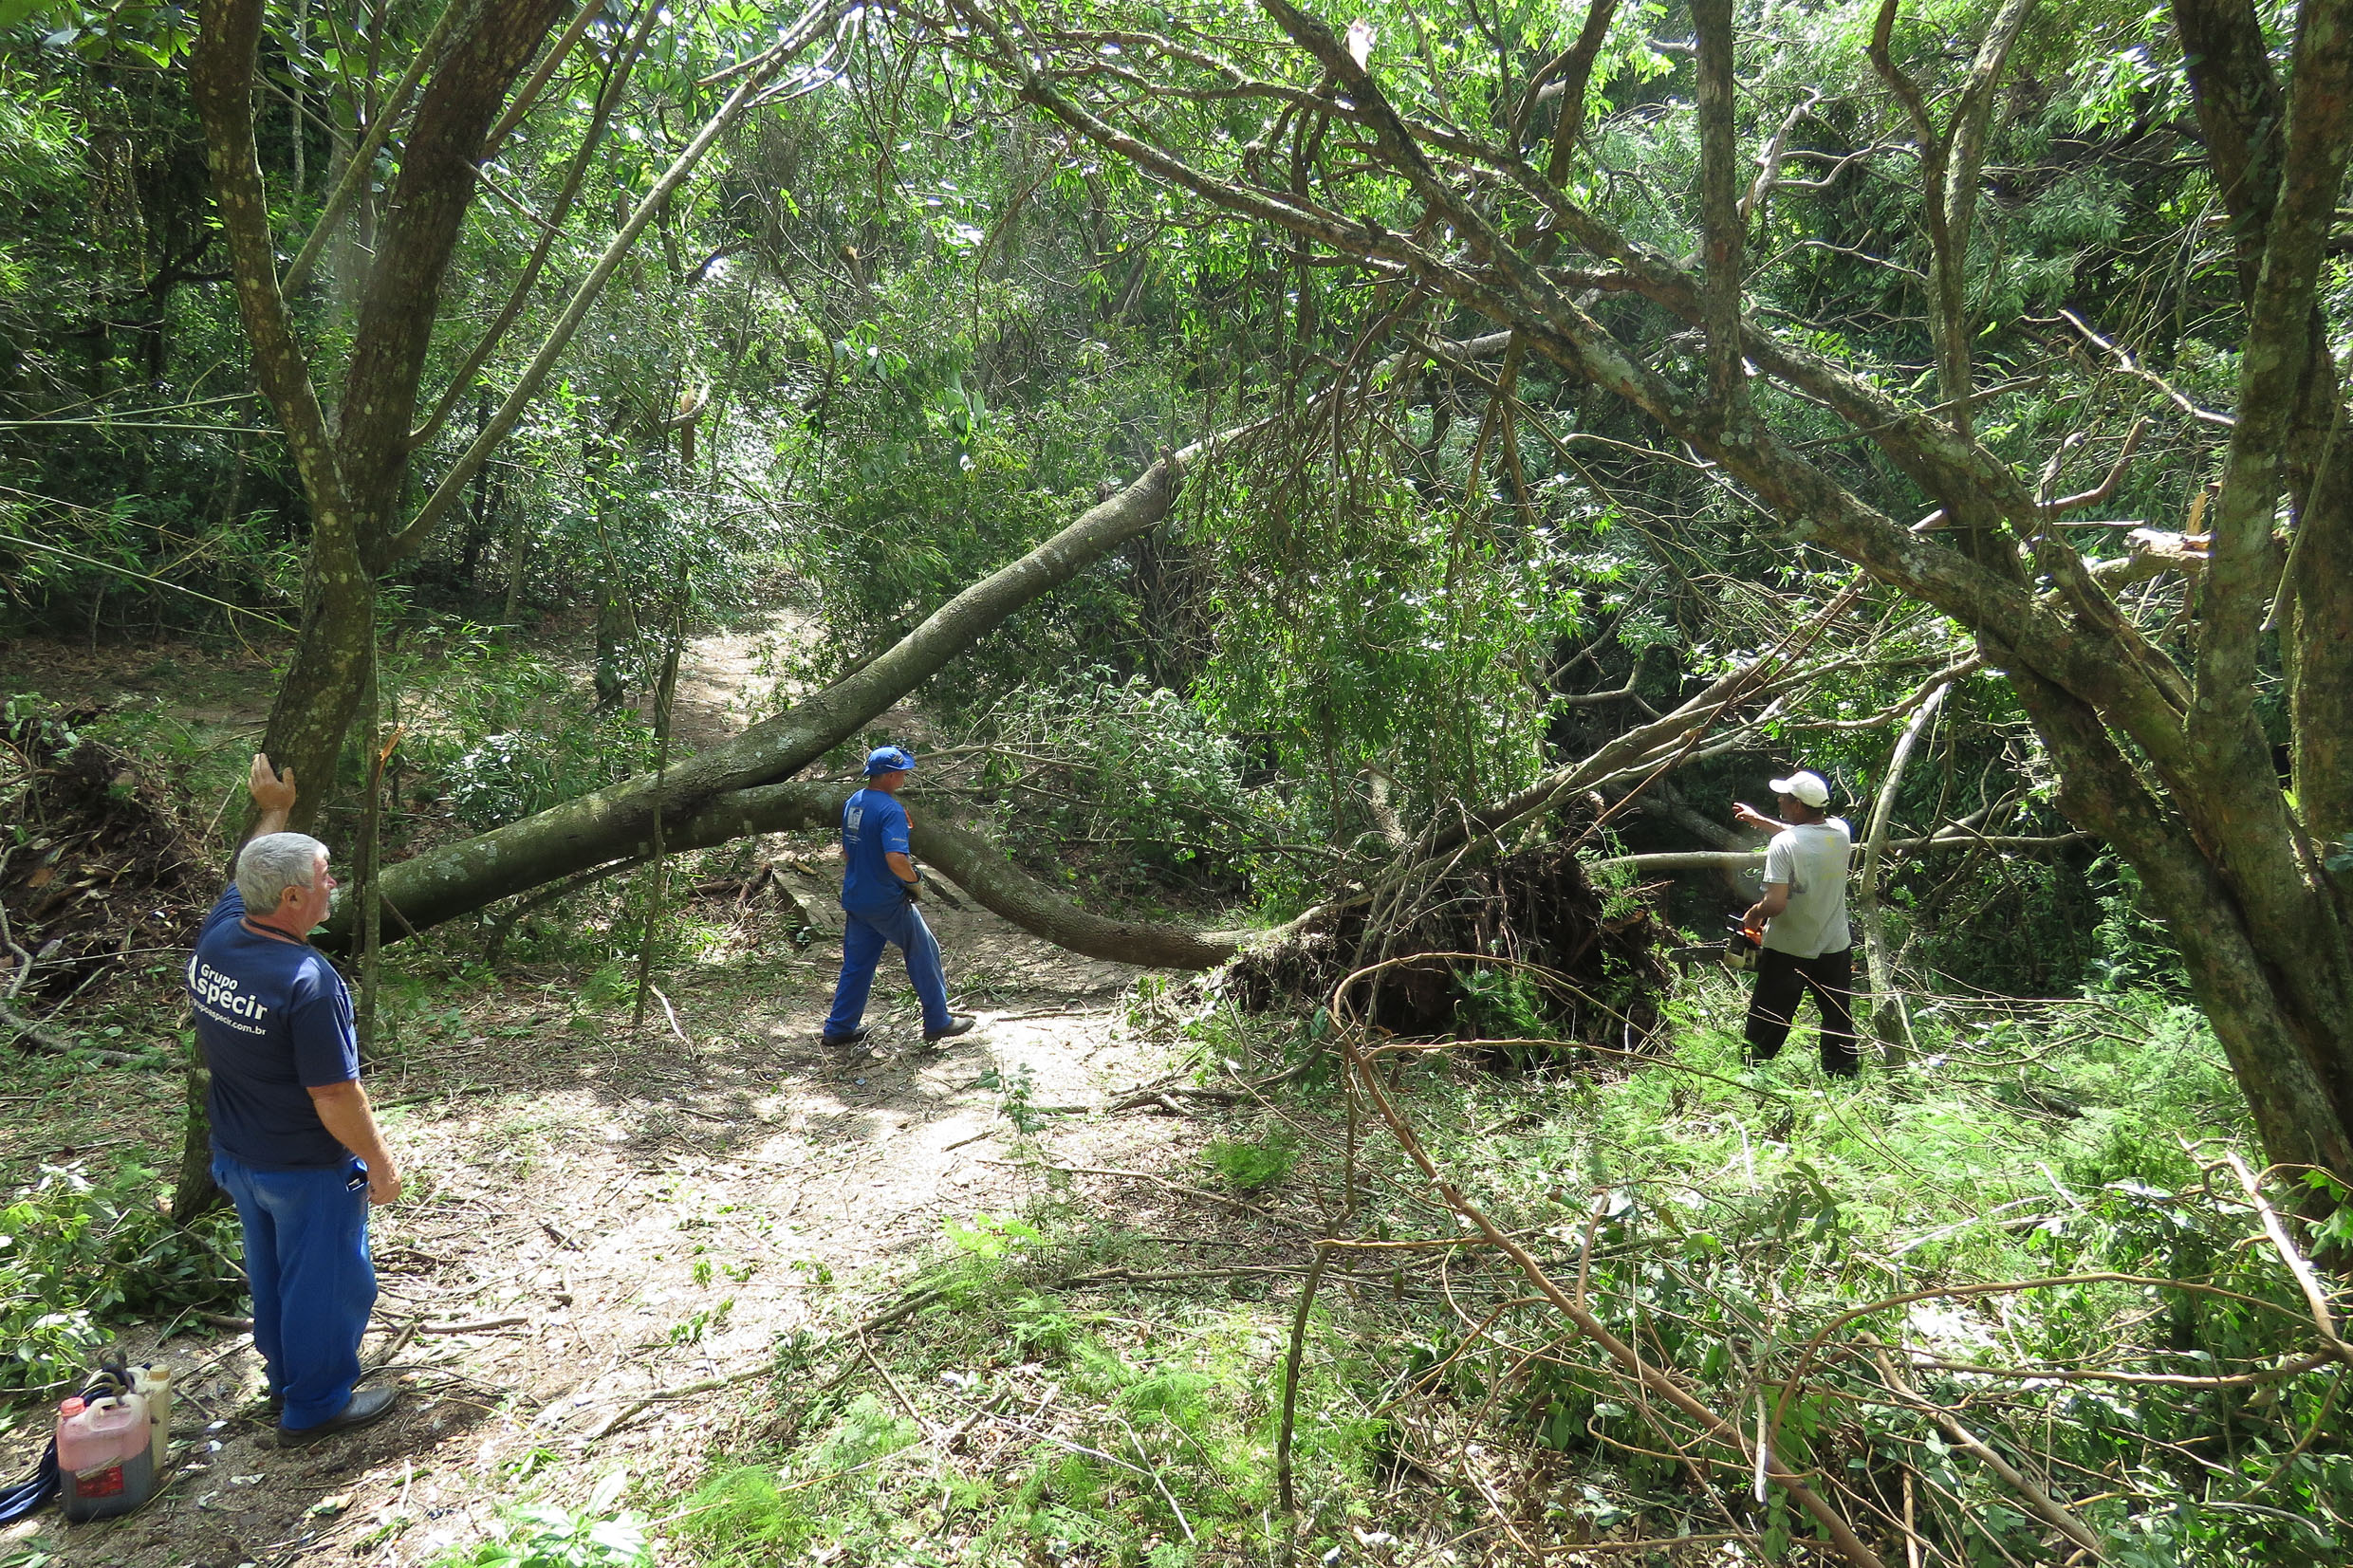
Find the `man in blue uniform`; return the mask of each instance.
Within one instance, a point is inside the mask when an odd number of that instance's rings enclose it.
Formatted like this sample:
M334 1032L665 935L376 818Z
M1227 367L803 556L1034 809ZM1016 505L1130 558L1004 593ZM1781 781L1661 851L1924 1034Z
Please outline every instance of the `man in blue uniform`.
M215 1181L231 1195L241 1220L253 1307L253 1337L281 1407L278 1444L288 1448L376 1422L390 1411L399 1392L392 1387L358 1388L360 1343L378 1292L367 1239L367 1208L396 1200L403 1181L361 1088L351 1000L340 975L306 938L325 918L334 886L326 848L312 837L283 831L297 792L291 768L282 778L257 754L248 784L261 819L236 861L234 878L206 920L185 974L196 1032L211 1077L208 1102Z
M896 797L916 766L912 754L899 747L882 747L871 751L863 766L867 784L845 801L841 825L845 869L841 902L846 913L843 959L832 1010L823 1029L825 1045L849 1047L864 1041L871 1032L861 1021L885 944L899 946L923 1011L923 1034L927 1046L972 1030L975 1018L950 1012L938 946L917 906L920 886L910 854L910 818Z

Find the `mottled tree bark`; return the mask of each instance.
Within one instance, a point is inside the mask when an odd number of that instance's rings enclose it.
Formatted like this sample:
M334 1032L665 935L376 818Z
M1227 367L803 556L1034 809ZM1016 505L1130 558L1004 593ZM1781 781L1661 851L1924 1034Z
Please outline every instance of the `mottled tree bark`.
M361 696L373 640L377 574L386 567L410 456L409 427L445 275L476 182L475 157L509 89L546 36L564 0L528 0L470 9L461 24L435 28L449 44L417 109L364 287L335 428L328 428L311 360L296 334L281 287L254 137L255 62L265 9L262 0L204 0L191 60L191 93L205 133L217 206L258 383L278 415L311 515L302 627L265 733L264 748L304 783L292 826L307 827L332 795L337 762Z

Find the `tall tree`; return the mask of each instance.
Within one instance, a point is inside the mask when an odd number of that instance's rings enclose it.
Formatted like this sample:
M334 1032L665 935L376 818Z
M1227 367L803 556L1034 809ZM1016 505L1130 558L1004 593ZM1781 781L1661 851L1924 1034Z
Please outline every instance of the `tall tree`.
M567 0L449 1L400 81L386 96L310 237L282 278L255 139L256 64L266 0L204 0L191 63L191 92L204 129L219 216L259 386L277 415L311 515L301 632L272 710L264 745L309 784L298 810L304 826L327 799L337 759L366 684L380 582L454 510L479 468L518 421L632 244L723 133L767 98L778 75L812 42L827 34L845 8L819 1L767 48L721 74L732 86L618 227L598 261L575 287L534 354L456 457L412 506L413 456L440 427L517 319L540 274L544 245L498 316L469 350L452 385L433 406L421 397L445 278L481 184L480 170L604 5L586 0L551 46L547 40ZM339 361L303 337L287 299L368 182L396 124L406 126L357 300L348 348ZM549 217L549 235L564 220L625 77L625 58L586 125L571 180ZM621 47L633 59L660 10L647 5ZM542 53L544 67L515 87Z
M1926 406L1757 307L1746 241L1782 165L1789 128L1745 131L1731 0L1695 0L1691 67L1697 157L1684 212L1699 244L1682 260L1606 217L1578 179L1588 72L1615 6L1597 0L1575 38L1566 22L1527 67L1504 41L1439 48L1404 11L1342 31L1288 0L1259 0L1265 26L1208 34L1115 9L1019 15L998 0L955 0L975 49L1030 102L1104 151L1404 297L1509 329L1529 354L1633 411L1670 442L1686 444L1801 539L1952 618L2010 679L2056 765L2062 808L2127 859L2172 932L2274 1160L2353 1181L2353 955L2343 874L2328 859L2352 826L2353 480L2332 457L2345 394L2329 355L2320 273L2353 138L2353 5L2315 0L2299 8L2283 82L2249 0L2181 0L2175 9L2214 178L2229 203L2246 308L2228 457L2211 507L2211 560L2177 539L2158 566L2201 571L2193 615L2158 627L2137 620L2107 586L2141 568L2079 549L2062 525L2112 492L2140 435L2116 443L2106 477L2067 494L2058 483L2075 449L2053 440L2027 469L1982 430L1978 408L1993 395L1973 362L1991 248L1975 243L1989 135L2032 0L2002 0L1950 83L1925 88L1899 56L1897 0L1864 10L1869 59L1917 162L1915 201L1930 253L1917 300L1930 325L1937 401ZM2280 778L2257 703L2275 628L2294 774ZM1632 296L1667 327L1647 354L1596 317L1597 301ZM1872 450L1902 481L1878 490L1838 453ZM1269 167L1268 145L1308 149L1288 175ZM1906 488L1930 513L1916 525L1892 514Z

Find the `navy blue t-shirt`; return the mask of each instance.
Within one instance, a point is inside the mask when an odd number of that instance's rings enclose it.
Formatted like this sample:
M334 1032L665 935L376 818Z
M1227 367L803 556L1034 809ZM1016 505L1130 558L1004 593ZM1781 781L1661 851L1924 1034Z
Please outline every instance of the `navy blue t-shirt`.
M846 863L841 903L849 910L886 909L905 900L904 887L884 858L887 853L910 854L910 821L906 810L890 792L863 787L846 800L843 813L842 839Z
M307 1090L353 1080L359 1077L358 1046L349 994L341 977L324 955L310 946L255 932L241 924L246 907L233 884L225 892L206 920L186 973L197 1037L211 1074L208 1106L214 1150L256 1170L289 1170L341 1165L352 1156L322 1123Z

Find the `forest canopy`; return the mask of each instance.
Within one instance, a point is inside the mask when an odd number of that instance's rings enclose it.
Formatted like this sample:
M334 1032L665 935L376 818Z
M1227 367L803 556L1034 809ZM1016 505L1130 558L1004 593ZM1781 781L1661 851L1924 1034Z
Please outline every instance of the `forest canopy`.
M380 732L403 711L375 667L431 668L553 612L591 618L597 701L538 759L498 730L412 749L463 823L528 846L532 815L600 784L598 834L476 887L455 842L386 873L431 922L636 849L650 821L625 709L658 681L665 629L788 592L824 629L787 673L804 684L881 670L860 698L749 752L688 763L674 798L698 803L806 768L920 678L986 751L963 787L1008 823L1041 816L1119 885L1290 915L1455 813L1510 800L1758 657L1851 588L1786 674L1709 713L1671 764L1601 784L1623 854L1748 848L1689 821L1770 767L1805 761L1874 803L1904 720L1935 704L1930 757L1886 803L1917 839L1983 836L1957 855L1889 856L1890 953L1973 984L2047 990L2173 967L2214 1016L2279 1156L2348 1173L2347 971L2336 871L2352 829L2341 553L2326 409L2337 125L2322 118L2338 61L2298 12L1847 7L1494 12L1439 31L1409 9L1328 23L1281 6L1131 16L1116 7L1015 11L976 3L951 10L537 8L11 7L9 186L27 197L6 269L9 613L29 630L257 637L287 658L267 741L310 777L348 776L364 700ZM885 655L937 609L1179 447L1195 460L1039 584L1019 583L897 673Z
M922 755L915 851L991 913L1075 954L1194 972L1335 1029L1351 974L1378 974L1359 1026L1458 1041L1550 1035L1602 1054L1672 1050L1677 969L1758 895L1761 839L1731 813L1799 766L1824 775L1856 839L1856 968L1875 1072L1909 1071L1932 1022L1990 997L2194 1008L2210 1030L2306 1253L2343 1259L2353 1152L2353 470L2341 451L2352 300L2353 6L1958 0L1149 4L1120 0L624 4L617 0L203 0L196 6L0 3L0 655L14 766L95 811L73 737L168 758L189 704L48 701L34 665L123 651L233 669L241 735L305 781L295 816L357 874L325 940L367 972L399 943L464 940L499 961L567 942L552 913L607 895L605 961L632 961L643 1022L676 860L830 828L867 746L904 741ZM727 712L681 720L681 650L720 632L759 646ZM118 933L59 923L14 980L63 1009ZM139 863L189 868L248 808L214 758L177 785L216 825ZM0 881L16 919L64 921L28 852ZM202 1206L199 1126L176 1193L182 1221ZM1803 1506L1846 1559L1843 1503Z

